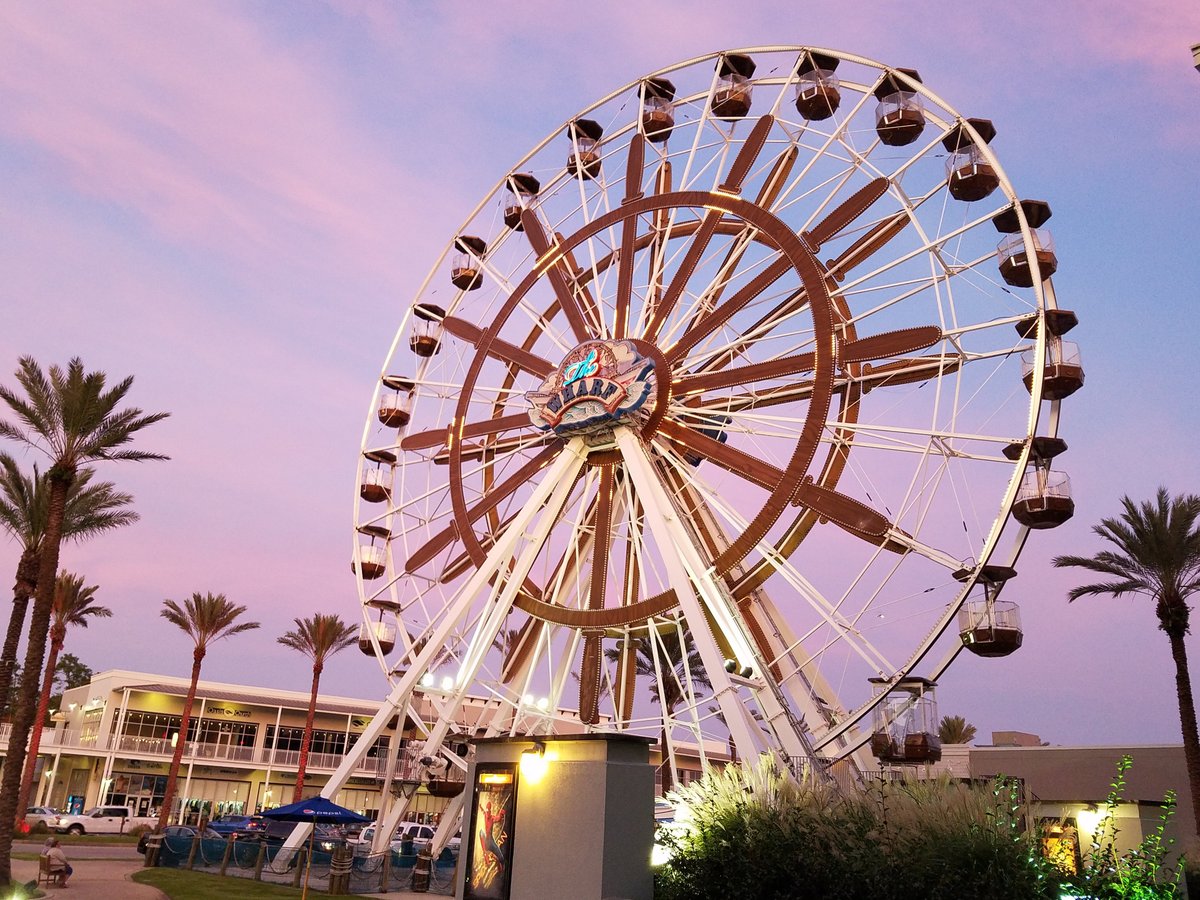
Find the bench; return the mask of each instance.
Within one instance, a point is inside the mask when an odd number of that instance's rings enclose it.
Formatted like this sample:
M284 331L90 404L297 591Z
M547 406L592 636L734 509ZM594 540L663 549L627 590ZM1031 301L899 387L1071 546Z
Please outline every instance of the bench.
M49 864L49 859L42 855L39 860L39 871L38 875L37 886L40 887L44 881L47 886L51 886L57 884L62 873L59 871L51 871Z

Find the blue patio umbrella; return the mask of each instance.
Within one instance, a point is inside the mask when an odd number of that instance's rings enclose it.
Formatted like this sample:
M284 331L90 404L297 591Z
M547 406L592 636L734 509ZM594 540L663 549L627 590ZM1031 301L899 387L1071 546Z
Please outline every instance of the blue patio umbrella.
M346 824L365 823L372 820L349 809L339 806L321 795L263 812L262 816L273 820L327 824Z
M346 808L340 806L321 796L317 796L262 812L262 817L279 821L304 822L318 824L345 824L364 823L372 820ZM314 830L311 834L302 896L302 900L306 897L312 858Z

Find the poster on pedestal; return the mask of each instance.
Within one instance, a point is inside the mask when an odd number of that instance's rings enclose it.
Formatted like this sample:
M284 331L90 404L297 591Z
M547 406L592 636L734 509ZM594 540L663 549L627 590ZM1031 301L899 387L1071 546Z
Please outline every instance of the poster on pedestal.
M516 801L516 765L482 765L476 768L473 805L470 811L469 828L464 837L469 840L464 896L464 900L509 900L511 879L512 847Z

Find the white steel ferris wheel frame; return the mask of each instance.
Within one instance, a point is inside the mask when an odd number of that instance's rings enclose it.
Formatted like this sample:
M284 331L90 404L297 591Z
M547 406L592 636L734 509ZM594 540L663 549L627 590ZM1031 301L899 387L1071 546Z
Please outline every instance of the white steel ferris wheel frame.
M524 203L518 217L534 252L521 254L521 235L505 230L471 261L495 289L496 305L482 309L473 325L465 301L471 290L459 290L436 322L463 342L467 358L476 353L475 371L453 365L448 359L417 361L414 414L424 407L447 436L439 458L427 455L415 464L407 459L403 437L381 438L375 415L414 322L413 309L437 299L438 280L445 278L447 259L464 247L453 239L419 291L395 338L373 399L363 439L363 454L389 447L400 457L395 493L412 489L404 468L445 466L463 481L484 476L480 497L508 470L492 476L485 461L475 468L455 461L471 438L467 428L479 368L501 361L514 373L522 365L545 369L539 355L567 354L581 338L611 340L656 323L666 351L712 309L696 307L691 317L660 318L648 299L639 309L618 314L622 296L629 305L628 273L634 266L621 260L635 245L621 240L644 227L663 227L667 242L677 234L702 232L708 215L715 231L727 225L730 216L741 217L723 268L697 251L695 265L715 270L705 288L686 297L696 303L709 296L715 309L727 282L735 288L733 272L758 250L759 235L769 230L765 219L755 219L757 206L739 198L741 186L730 172L748 158L742 177L761 183L759 198L770 197L764 212L787 219L800 255L809 254L820 271L820 286L807 276L797 290L808 292L815 316L815 295L830 290L836 304L834 328L822 331L819 322L809 336L765 346L760 367L809 345L816 382L827 376L843 398L854 392L856 405L869 389L871 363L907 365L916 373L922 365L937 373L927 377L937 393L947 369L959 380L937 400L952 411L936 427L860 420L840 412L831 423L820 417L821 445L856 459L855 453L916 454L922 461L940 452L944 466L984 461L1008 465L1004 488L991 494L991 524L978 526L971 552L955 554L920 539L926 518L938 516L932 501L922 506L923 492L969 490L970 483L944 490L940 475L924 484L916 474L900 497L916 527L900 528L900 513L894 514L885 531L871 539L880 546L856 578L865 579L877 557L889 550L906 560L917 557L959 577L939 614L925 617L926 631L905 652L901 662L875 647L864 631L863 613L881 606L873 595L855 616L844 611L845 598L829 598L789 561L790 548L776 533L760 535L746 564L714 566L712 546L728 545L739 527L752 528L756 519L707 485L702 475L667 445L682 440L706 453L710 470L718 457L727 470L740 459L687 432L701 429L678 396L672 395L663 416L674 423L669 433L646 436L635 422L616 422L603 452L615 454L624 473L616 515L628 522L630 556L644 528L647 551L658 557L657 578L663 588L675 591L680 619L651 619L647 640L653 646L657 629L673 622L693 639L711 689L696 692L703 682L684 684L696 736L718 717L741 755L771 752L794 759L837 758L853 755L869 736L862 726L880 697L858 698L846 705L818 659L833 645L892 684L918 669L931 680L940 676L963 648L957 640L944 640L958 611L974 589L985 565L1013 567L1030 530L1009 518L1022 475L1030 463L1031 438L1057 434L1060 402L1040 400L1049 337L1043 324L1045 311L1057 308L1052 286L1037 268L1038 238L996 157L972 121L965 120L907 70L896 70L862 57L818 48L775 46L736 51L740 54L771 60L793 60L752 81L755 91L774 99L757 149L746 149L758 132L742 135L736 130L752 124L764 110L758 109L742 124L723 122L714 115L713 96L721 87L723 53L698 57L634 82L592 105L549 136L510 172L535 169L551 151L552 142L566 137L569 150L577 156L583 148L575 123L590 115L605 115L610 135L598 145L604 165L618 170L625 164L627 177L608 183L602 174L598 191L577 165L573 176L559 174L534 202ZM449 501L437 496L440 507L429 499L441 485L404 500L389 498L384 515L371 510L361 499L356 500L356 527L361 535L364 524L386 534L388 577L381 588L364 578L358 534L354 557L366 623L372 623L376 609L385 608L397 620L403 665L397 668L372 638L391 687L386 701L322 793L334 797L396 713L414 715L417 696L434 699L438 718L425 724L427 733L420 756L432 760L444 755L451 765L461 763L443 752L447 737L462 726L457 717L463 704L490 679L488 661L509 615L527 590L528 577L549 546L563 547L554 529L572 521L568 535L588 554L596 538L585 523L587 507L576 488L597 498L601 484L588 457L594 451L583 437L566 435L556 453L542 460L500 527L483 542L459 518L457 537L466 529L480 554L462 553L461 577L449 588L433 587L447 598L426 617L424 630L414 636L408 631L429 595L419 591L399 552L408 553L448 518ZM937 145L957 128L972 141L980 159L996 174L998 197L953 225L940 218L931 225L921 215L944 197L944 184L918 182L924 191L910 194L909 187L928 167ZM677 135L691 137L691 146L674 157L685 162L670 194L671 167L661 162L643 185L642 157L668 159L664 146L651 145L639 128L638 117L613 108L624 98L637 97L647 79L685 76L707 65L714 65L709 81L674 99L675 110L698 109L694 122L677 124ZM905 160L893 165L878 141L856 145L851 126L867 117L869 99L888 78L899 89L923 101L932 132L918 140L916 149L898 151ZM785 107L800 74L796 62L808 56L845 62L861 80L842 80L841 89L851 99L828 130L787 119ZM995 251L959 259L956 252L1006 209L1016 223L1035 277L1029 290L1016 299L1013 291L990 284L980 273ZM974 398L988 396L996 387L989 381L963 383L961 373L975 367L1006 371L1018 350L1032 349L1034 358L1026 402L1004 400L1017 413L1005 419L1006 432L958 429L960 414L973 409ZM912 355L921 346L915 339L911 347L872 328L875 322L891 323L892 306L899 308L922 293L936 296L936 308L946 313L937 327L939 352L927 358ZM758 398L771 392L784 403L796 402L777 381L750 395L722 396L727 436L752 442L775 428L786 439L795 439L802 429L759 411ZM587 642L578 634L564 645L553 677L551 717L522 719L521 692L508 691L504 712L474 723L471 731L505 733L530 728L551 728L581 643ZM824 226L831 253L841 249L853 259L856 246L907 227L917 237L907 250L895 252L884 265L833 278L814 256ZM793 617L758 583L735 599L731 585L756 565L770 569L774 582L808 603L818 622L802 633ZM789 496L805 492L812 519L837 521L847 507L837 502L838 475L823 482L837 452L830 450L815 487L798 485ZM760 332L740 332L702 347L699 356L676 361L714 359L761 332L763 341L804 307L803 300L781 316L760 320ZM951 297L952 278L978 282L980 297L1001 300L997 313L959 320L969 307ZM570 297L585 294L591 284L600 309L590 334L567 328ZM851 310L882 281L881 273L899 271L928 260L931 275L885 282L895 299ZM429 690L421 682L453 644L457 669L449 688ZM566 597L561 605L584 604L580 583L585 581L582 563L559 577L553 586ZM459 235L478 228L513 181L507 174L468 218ZM524 293L555 278L561 319L524 299ZM898 211L891 220L900 224L888 233L888 217L867 219L866 232L852 221L875 202L886 202ZM513 415L514 380L490 388L494 409ZM661 253L659 275L689 264L686 252ZM673 729L681 724L664 707L661 730L674 765ZM540 660L551 658L551 626L538 626L535 639ZM1001 328L1025 324L1025 341L997 342L992 336ZM792 162L769 169L755 160L764 145L781 160L791 153ZM1019 455L1005 464L984 448L1022 445ZM699 369L682 370L676 381L708 384ZM611 717L586 727L632 727L634 722ZM520 348L514 320L534 329ZM642 197L643 191L676 199L656 206ZM994 342L981 351L966 349L981 334ZM655 680L663 689L663 662L655 651ZM512 457L530 462L529 450L518 443ZM845 164L829 175L820 167L834 159ZM385 818L393 824L404 811L400 803ZM862 180L872 175L887 182L876 189ZM579 190L573 207L563 201L577 185ZM801 190L805 176L817 178L817 186ZM746 265L747 279L767 264ZM486 421L474 432L489 441ZM752 634L754 619L771 627ZM370 463L360 457L359 483ZM575 279L563 293L563 271ZM515 682L528 684L530 662L523 662L526 677ZM682 512L681 503L691 497L691 514ZM695 210L695 225L688 225L687 207ZM786 254L778 236L772 252ZM707 714L699 711L701 703L716 703ZM494 683L484 695L500 699ZM636 216L621 212L640 202ZM857 352L859 370L847 373ZM832 335L830 348L823 345L821 334ZM798 175L790 166L803 154ZM876 592L887 586L894 575L885 577ZM617 682L609 681L606 688L615 695ZM697 530L710 534L708 546ZM972 422L990 424L987 415ZM488 460L486 449L475 461ZM849 498L865 509L862 498ZM601 260L596 247L609 253ZM384 839L391 827L380 827ZM462 398L453 394L465 385Z

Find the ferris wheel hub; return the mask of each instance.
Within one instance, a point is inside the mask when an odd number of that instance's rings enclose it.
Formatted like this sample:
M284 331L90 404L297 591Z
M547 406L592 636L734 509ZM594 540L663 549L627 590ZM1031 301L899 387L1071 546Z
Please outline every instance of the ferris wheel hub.
M660 420L665 402L660 391L660 383L669 388L670 379L666 361L657 349L643 341L625 340L587 340L570 350L557 368L549 374L538 389L525 394L531 406L529 416L534 426L566 438L585 436L589 447L595 449L611 448L613 430L619 426L634 426L644 434Z

